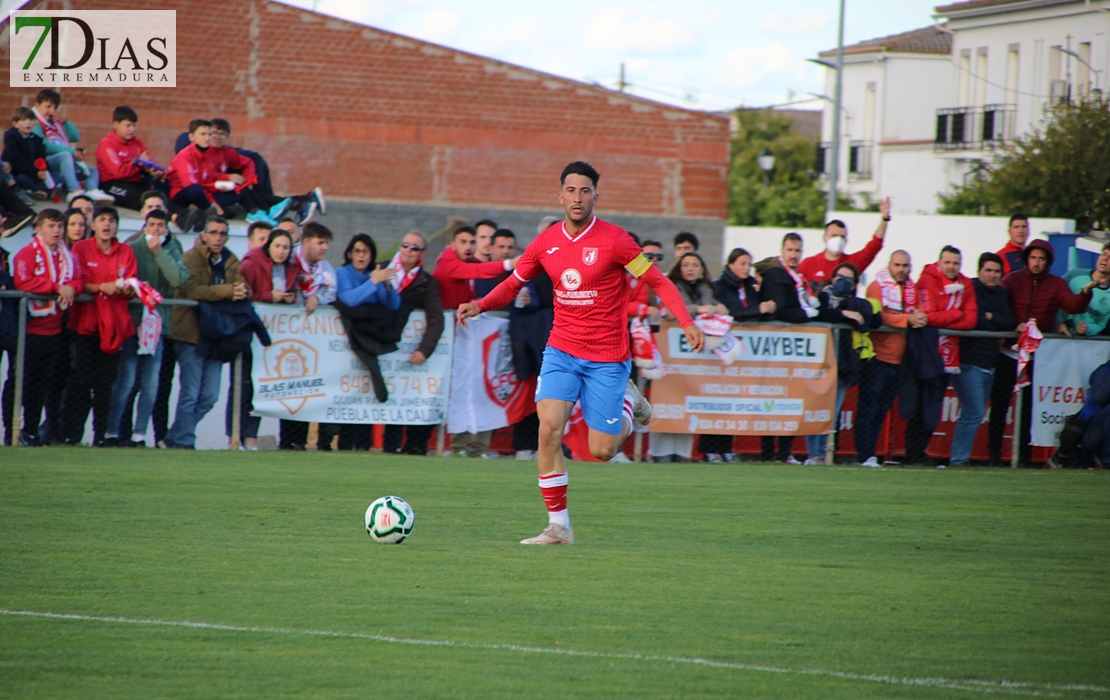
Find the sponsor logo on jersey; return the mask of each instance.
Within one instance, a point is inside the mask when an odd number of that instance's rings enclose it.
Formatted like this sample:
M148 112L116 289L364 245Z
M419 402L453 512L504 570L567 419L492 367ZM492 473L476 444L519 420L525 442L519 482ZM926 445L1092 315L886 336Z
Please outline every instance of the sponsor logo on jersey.
M561 276L561 284L566 290L575 291L581 285L582 279L580 272L573 268L566 268Z
M598 248L583 248L583 261L585 265L591 265L595 264L598 258Z
M559 250L559 247L553 247L548 249L544 252L549 255L550 255L554 253Z

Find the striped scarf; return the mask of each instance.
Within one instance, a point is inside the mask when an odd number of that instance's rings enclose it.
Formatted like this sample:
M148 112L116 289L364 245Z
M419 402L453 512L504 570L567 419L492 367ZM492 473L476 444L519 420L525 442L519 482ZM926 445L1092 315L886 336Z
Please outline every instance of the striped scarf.
M48 275L50 280L57 285L65 284L73 278L74 264L69 252L60 242L56 247L54 251L50 251L38 235L32 239L31 244L35 254L34 276ZM55 314L57 310L56 301L52 300L30 300L30 312L33 317L46 317Z
M911 313L915 311L916 303L916 288L914 282L908 277L903 285L895 281L891 276L888 268L882 267L876 275L876 282L879 286L881 291L881 303L883 308L906 313Z

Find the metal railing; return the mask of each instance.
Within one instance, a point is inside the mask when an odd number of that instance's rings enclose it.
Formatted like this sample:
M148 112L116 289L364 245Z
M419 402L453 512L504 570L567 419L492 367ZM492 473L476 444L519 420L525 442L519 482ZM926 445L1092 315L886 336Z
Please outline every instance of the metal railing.
M942 108L937 110L934 151L939 152L969 150L982 150L1006 146L1014 140L1016 113L1016 105L1008 104L992 104L979 107L966 107Z
M26 327L28 319L29 300L49 300L53 297L8 290L0 290L0 299L14 298L24 300L19 305L16 351L10 361L15 363L12 426L12 445L19 445L22 422L24 356L26 352ZM242 355L237 355L233 365L231 449L238 451L242 419L241 404ZM1021 335L1016 332L982 331L964 331L941 328L936 329L939 335L961 337L1016 339ZM1023 395L1019 390L1016 397L1015 412L1018 422L1012 438L1012 467L1017 468L1021 436L1020 423ZM850 325L813 322L806 326L829 328L832 332L833 348L839 348L839 333L844 330L854 330ZM160 303L169 306L197 307L198 302L194 300L166 298ZM797 324L778 321L748 321L733 326L756 325L791 327ZM907 329L884 326L871 332L905 334ZM1071 339L1099 342L1110 341L1110 336L1080 336ZM1069 337L1060 334L1047 333L1043 336L1048 339ZM92 301L92 296L80 295L74 300L83 302ZM640 434L636 433L636 454L640 452ZM131 299L130 305L142 305L137 299ZM832 463L832 454L827 454L827 463ZM834 441L830 440L828 449L831 453ZM443 430L440 430L439 441L443 441ZM835 427L830 431L830 436L834 436L836 432Z
M13 290L0 290L0 300L7 298L15 298L23 300L18 304L17 339L15 356L9 360L15 363L13 397L11 446L19 446L22 428L24 373L26 346L26 329L28 318L29 300L51 301L54 297ZM232 419L231 450L239 450L242 419L241 404L242 355L238 354L233 363L232 410ZM198 301L187 299L164 298L159 305L193 307L198 306ZM75 301L90 302L94 299L86 293L75 297ZM141 306L139 299L131 299L129 305Z

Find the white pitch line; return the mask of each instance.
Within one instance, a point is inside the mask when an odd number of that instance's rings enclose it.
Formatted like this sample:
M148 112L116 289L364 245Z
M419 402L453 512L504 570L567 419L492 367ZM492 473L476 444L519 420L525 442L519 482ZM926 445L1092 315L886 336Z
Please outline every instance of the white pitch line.
M932 687L979 692L1034 696L1060 697L1062 693L1073 691L1080 692L1110 693L1110 687L1081 684L1058 684L1023 682L1004 680L960 680L944 678L913 678L813 669L793 669L762 665L717 661L708 659L628 653L610 653L534 647L510 644L476 643L445 640L429 640L402 638L374 634L227 625L215 623L99 616L7 609L0 608L0 615L187 628L239 632L345 638L418 646L432 646L489 651L509 651L532 654L556 654L573 657L660 662L789 675L813 676L910 686Z

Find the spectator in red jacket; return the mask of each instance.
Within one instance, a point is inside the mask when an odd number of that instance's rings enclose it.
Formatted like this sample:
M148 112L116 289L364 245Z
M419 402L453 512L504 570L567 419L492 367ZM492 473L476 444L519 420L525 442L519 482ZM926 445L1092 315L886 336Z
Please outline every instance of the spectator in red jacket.
M823 237L825 248L822 252L802 260L797 269L810 286L811 293L816 294L832 279L835 269L845 263L850 263L862 274L873 261L883 246L888 223L891 219L890 210L890 197L879 201L879 211L882 218L872 238L863 249L849 255L843 253L847 242L847 228L844 222L835 219L827 223Z
M938 262L926 265L916 285L918 308L927 318L927 327L972 330L978 321L977 297L971 280L961 273L962 255L959 249L947 244L942 248ZM936 427L933 416L939 416L939 407L949 376L960 373L959 337L941 335L937 340L939 353L945 368L944 385L938 388L916 378L916 390L913 395L917 400L913 407L913 414L907 423L905 432L906 462L910 464L927 464L926 447ZM931 403L931 410L924 410Z
M1022 254L1028 238L1029 230L1028 218L1025 214L1017 213L1010 217L1008 230L1009 240L1007 244L996 253L1003 259L1003 275L1022 269L1024 265Z
M1053 248L1047 241L1033 239L1021 252L1020 267L1003 278L1001 285L1010 294L1010 302L1018 332L1024 331L1029 321L1035 321L1039 330L1046 333L1056 330L1067 333L1062 324L1057 325L1057 313L1060 309L1073 314L1082 313L1089 305L1096 282L1092 280L1075 295L1063 279L1049 272L1054 258ZM989 447L991 463L1001 465L1002 434L1005 426L1005 418L1016 380L1017 355L1006 348L997 365L991 395L991 415L989 427ZM1031 387L1027 386L1023 390L1019 464L1029 465L1029 436L1032 406ZM1029 365L1030 379L1035 369L1035 361Z
M445 310L457 309L459 305L475 300L474 280L495 278L507 271L513 270L518 259L489 262L478 262L474 259L476 244L476 232L474 227L466 225L457 227L454 232L451 246L445 249L436 261L433 274L440 286L441 300Z
M125 340L137 332L128 307L128 300L134 293L125 280L137 277L137 261L132 248L119 242L116 236L118 229L118 212L114 207L98 207L94 214L93 237L77 242L72 249L77 278L83 286L83 291L93 297L91 302L76 302L70 312L69 328L76 332L72 354L81 362L72 371L67 389L65 413L65 435L71 440L81 434L91 404L93 410L94 446L104 446L113 387L117 377L120 352Z
M117 205L130 209L140 210L143 193L151 189L165 190L164 171L154 168L135 165L134 159L151 160L150 154L142 141L135 136L138 117L135 111L127 106L117 106L113 112L113 130L100 141L96 154L97 164L101 178L101 190L114 197Z
M48 296L49 300L32 300L26 331L24 363L22 445L38 445L37 432L48 387L53 383L66 349L62 338L62 315L81 291L80 281L75 279L74 261L62 241L64 222L62 213L54 209L45 209L37 215L34 224L35 238L12 258L14 283L17 290ZM3 392L5 444L11 444L13 417L15 362L9 364L8 378Z

